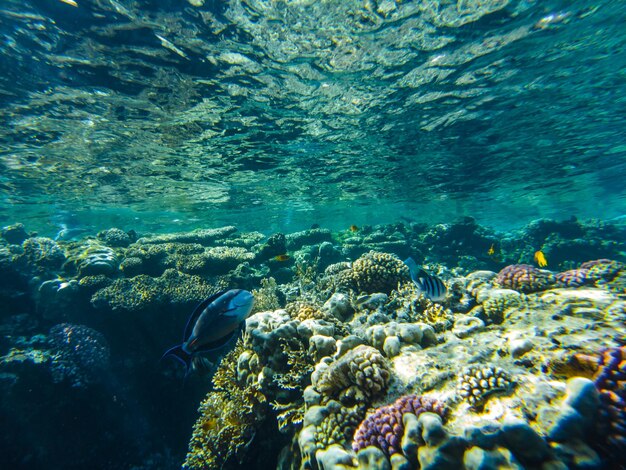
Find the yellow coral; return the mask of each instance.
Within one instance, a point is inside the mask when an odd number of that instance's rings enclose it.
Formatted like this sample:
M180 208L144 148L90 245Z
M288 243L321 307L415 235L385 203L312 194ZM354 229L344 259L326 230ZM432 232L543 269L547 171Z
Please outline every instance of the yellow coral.
M242 340L239 340L233 351L225 356L213 378L214 391L209 392L199 408L200 416L194 426L187 456L183 468L188 469L207 469L218 468L234 457L241 458L246 446L254 436L258 427L265 415L265 397L259 390L255 382L251 385L241 384L238 379L237 366L239 356L245 352Z

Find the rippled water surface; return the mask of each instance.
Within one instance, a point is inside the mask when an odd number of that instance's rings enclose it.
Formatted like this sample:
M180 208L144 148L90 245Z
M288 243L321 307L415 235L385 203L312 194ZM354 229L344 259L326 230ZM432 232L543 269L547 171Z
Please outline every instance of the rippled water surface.
M334 227L395 220L446 221L466 214L500 227L518 226L535 217L617 217L625 213L626 51L626 2L476 0L440 1L344 0L340 1L68 0L4 0L0 8L0 138L0 216L8 222L19 221L46 232L70 223L158 230L233 223L243 229L295 229L319 223Z

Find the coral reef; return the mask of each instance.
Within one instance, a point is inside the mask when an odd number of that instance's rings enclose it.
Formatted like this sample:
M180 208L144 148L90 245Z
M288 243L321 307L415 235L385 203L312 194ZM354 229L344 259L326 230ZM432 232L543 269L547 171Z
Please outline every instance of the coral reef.
M403 417L407 412L418 417L425 412L433 412L444 418L446 414L445 405L434 398L415 395L407 395L397 399L394 403L378 408L361 423L356 431L352 445L355 452L370 446L378 447L388 456L402 451L402 439L405 431Z
M410 281L409 270L407 266L395 256L384 253L379 253L371 251L357 259L349 269L338 272L336 282L339 289L345 289L352 290L358 293L373 293L378 292L389 293L401 283Z
M510 375L506 371L499 367L487 366L470 366L464 370L460 375L459 382L459 395L467 400L472 407L476 408L480 408L491 394L498 392L506 391L512 387L513 383Z
M555 275L556 281L556 285L560 287L580 287L591 282L592 278L589 274L589 269L583 268L578 268L562 272Z
M237 360L244 349L241 340L230 353L224 357L213 379L214 391L209 392L204 401L200 404L199 411L200 416L194 425L187 456L182 468L194 469L222 468L232 459L244 460L246 445L253 439L257 429L263 419L267 409L265 398L254 383L239 382L237 372Z
M550 272L545 270L541 270L532 266L523 264L511 265L506 267L499 272L495 281L499 286L519 291L524 293L533 292L545 289L556 282L555 276Z
M277 468L342 469L616 468L623 459L626 441L625 402L626 273L619 247L624 231L593 223L542 221L502 235L467 219L446 225L396 224L360 227L335 233L317 228L293 234L239 233L234 227L143 237L116 228L99 232L97 236L63 241L30 236L23 227L6 227L0 240L0 299L7 307L0 314L0 388L21 397L44 377L44 393L57 397L60 390L72 394L101 393L111 404L109 350L116 352L115 378L134 377L143 397L158 388L164 399L150 404L175 425L183 421L177 412L190 403L169 407L180 394L178 369L154 364L165 348L178 338L194 305L222 288L244 288L254 291L255 306L241 339L226 357L200 356L185 384L186 396L203 395L184 468L255 468L276 461ZM432 302L417 291L401 258L410 255L446 281L450 294L443 302ZM545 252L553 272L526 265L537 248ZM273 258L289 253L286 260Z
M56 325L51 328L49 335L52 356L51 369L54 381L69 380L74 387L81 387L98 380L104 380L104 372L108 369L110 360L110 350L106 340L102 334L83 325L76 325L65 323Z
M342 403L351 404L358 402L368 402L372 399L384 393L387 388L391 374L389 367L384 357L374 348L364 345L360 345L345 354L335 361L322 360L317 366L312 376L312 383L314 388L325 396L339 399Z

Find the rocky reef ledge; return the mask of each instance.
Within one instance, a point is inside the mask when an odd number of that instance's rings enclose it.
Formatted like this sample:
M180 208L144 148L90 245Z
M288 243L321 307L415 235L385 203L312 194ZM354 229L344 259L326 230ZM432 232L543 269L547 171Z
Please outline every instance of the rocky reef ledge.
M0 315L0 388L3 394L2 414L17 428L24 425L10 409L26 410L37 401L38 419L28 437L4 436L0 444L8 460L18 467L34 433L41 444L34 461L54 460L60 467L92 463L115 448L125 448L125 455L111 465L135 465L144 468L172 468L181 463L188 469L234 468L375 469L519 469L619 469L626 456L626 280L624 227L597 222L538 220L517 231L498 233L466 219L446 225L395 224L334 232L321 228L288 234L241 233L233 226L162 235L140 234L115 228L79 240L63 241L37 236L18 224L2 228L0 246L0 300L5 307ZM180 387L176 370L158 363L161 353L179 339L187 316L196 303L223 288L245 288L255 293L255 310L247 320L245 334L210 373L198 366L189 388L204 400L187 400L174 412L171 404ZM83 415L125 430L126 435L95 435L86 423L67 429L91 449L88 455L57 452L58 441L49 435L50 422L78 409ZM416 288L403 261L408 255L446 283L446 299L434 303ZM136 409L139 395L142 408L162 411L124 414L123 410ZM185 458L179 442L193 427ZM539 267L534 260L539 250L549 265ZM48 397L67 397L52 404Z

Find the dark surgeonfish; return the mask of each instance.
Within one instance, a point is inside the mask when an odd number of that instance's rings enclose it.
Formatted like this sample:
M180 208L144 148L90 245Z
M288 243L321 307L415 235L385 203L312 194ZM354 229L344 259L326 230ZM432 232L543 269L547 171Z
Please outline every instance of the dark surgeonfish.
M417 263L410 257L403 261L409 268L411 278L418 289L423 295L433 301L440 301L446 298L447 291L446 284L438 277L430 274L417 265Z
M238 289L219 292L206 299L193 312L186 325L182 343L173 347L166 351L162 358L173 357L185 365L188 373L192 364L194 357L199 354L223 350L235 342L241 329L245 328L245 320L251 311L254 299L249 291Z

